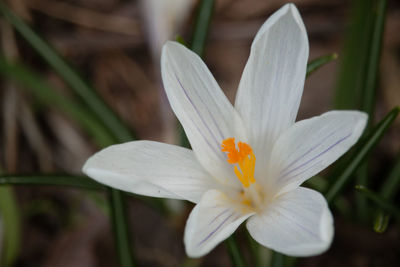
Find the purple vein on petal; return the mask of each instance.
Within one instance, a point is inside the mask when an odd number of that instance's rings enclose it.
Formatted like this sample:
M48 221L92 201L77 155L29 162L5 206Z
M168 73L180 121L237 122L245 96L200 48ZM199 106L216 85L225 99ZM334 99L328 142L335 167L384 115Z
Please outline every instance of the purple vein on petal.
M320 146L322 143L338 131L334 131L327 136L322 139L318 144L311 148L303 154L298 158L293 161L280 172L284 174L281 175L284 176L287 174L283 172L287 172L286 171L304 157Z
M296 219L289 215L282 212L279 212L279 215L286 218L286 219L290 221L295 225L299 227L299 228L313 236L315 239L319 239L320 237L314 232L308 228L307 228L303 225L299 223ZM281 206L278 208L285 210L289 212L294 212L290 210L289 210L283 206L279 205Z
M209 109L206 109L214 124L220 136L221 140L221 141L225 139L227 139L226 138L222 132L212 113L211 113ZM198 94L197 90L194 90L194 92L200 100L204 106L207 106L203 100L203 98ZM215 98L213 97L210 98L213 100L217 107L219 107L218 106L215 101ZM204 87L204 83L201 79L201 83L203 84ZM200 74L196 74L199 75L200 77Z
M280 176L280 179L282 179L286 177L290 174L313 161L321 156L330 150L337 145L345 140L353 134L351 133L349 133L349 134L338 140L338 141L331 145L326 149L315 156L309 160L305 162L297 167L289 171L283 175Z
M207 143L214 151L216 154L221 156L222 158L222 155L218 149L220 146L220 144L213 134L211 130L200 114L200 113L196 105L195 106L192 100L189 96L186 90L183 86L180 80L176 74L175 72L174 74L176 78L186 97L195 110L198 116L202 122L203 124L207 129L209 133L213 138L216 143L216 146L212 146L208 139L203 136L203 138ZM202 134L202 133L196 124L196 127L200 134Z
M196 245L199 246L203 244L205 242L211 237L226 223L234 214L234 212L232 212L229 216L222 221L215 229L211 232L201 241Z
M211 221L210 221L209 225L210 225L221 216L230 210L231 209L227 209L223 211L219 214Z
M295 177L300 175L312 168L319 164L322 161L318 161L316 162L310 166L305 169L301 171L300 172L288 177L285 177L281 178L281 182L284 182L292 179L295 178Z

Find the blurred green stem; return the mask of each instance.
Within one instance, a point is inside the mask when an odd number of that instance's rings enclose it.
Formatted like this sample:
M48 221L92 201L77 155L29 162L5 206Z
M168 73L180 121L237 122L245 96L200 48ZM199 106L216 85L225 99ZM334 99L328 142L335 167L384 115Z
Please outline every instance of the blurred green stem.
M387 0L375 0L370 11L373 23L369 33L370 37L370 42L368 51L364 58L366 58L366 62L364 74L361 81L362 91L361 109L369 115L367 130L368 130L374 115L375 98L380 63L380 59L386 13ZM358 215L362 222L367 222L369 213L367 204L365 199L361 194L356 197L357 203ZM357 173L357 183L368 187L368 164L364 163Z
M198 8L194 31L190 48L194 52L201 57L203 56L205 46L211 22L211 20L214 10L215 0L202 0L200 3Z
M271 259L270 266L271 267L285 267L285 262L284 255L277 252L273 252Z
M351 18L348 32L346 34L345 42L342 54L341 56L339 72L335 93L334 106L337 109L349 109L360 108L363 88L362 84L365 79L365 74L367 62L368 61L372 24L372 10L373 0L354 0L352 3L352 7Z
M252 257L252 262L254 267L261 267L260 250L260 244L254 240L250 233L249 233L246 228L246 234L248 242L250 246L250 250Z
M225 243L228 248L229 255L231 259L231 261L234 267L245 267L246 265L243 257L234 235L231 235L225 242Z
M366 72L364 76L364 80L362 104L362 109L370 115L370 121L371 121L374 110L376 94L376 89L379 71L381 51L383 40L384 29L386 13L387 0L378 0L374 3L377 5L373 7L373 25L371 35L371 42L369 52L367 56Z
M124 200L124 196L122 192L114 189L110 189L110 196L111 212L112 216L111 216L115 231L114 236L116 240L117 248L120 264L123 267L131 267L135 266L133 259L132 249L130 240L130 236L128 224L126 208Z

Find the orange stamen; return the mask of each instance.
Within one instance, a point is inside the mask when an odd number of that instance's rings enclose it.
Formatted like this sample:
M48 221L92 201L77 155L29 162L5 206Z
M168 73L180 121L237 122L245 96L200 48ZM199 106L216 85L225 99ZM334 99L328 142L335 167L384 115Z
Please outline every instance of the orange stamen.
M255 182L254 175L255 161L256 159L251 147L247 144L242 142L238 142L238 150L236 147L234 138L229 138L222 141L221 150L227 154L227 159L228 163L233 164L238 164L234 166L234 171L237 177L242 184L246 189L249 185Z
M227 153L227 157L228 157L227 161L232 164L240 162L239 161L239 153L236 148L235 145L235 139L233 138L229 138L222 141L222 151Z

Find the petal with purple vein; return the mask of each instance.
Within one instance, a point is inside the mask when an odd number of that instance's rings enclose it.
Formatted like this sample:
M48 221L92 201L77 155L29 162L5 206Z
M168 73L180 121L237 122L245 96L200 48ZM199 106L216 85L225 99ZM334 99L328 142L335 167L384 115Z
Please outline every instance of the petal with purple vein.
M202 195L208 190L212 188L218 188L220 184L208 174L197 160L194 154L191 150L176 146L167 144L149 141L135 141L122 144L110 146L93 155L85 164L83 168L83 172L94 179L109 186L122 190L138 194L157 197L180 199L185 199L196 203L200 201Z
M239 186L238 180L234 178L233 168L226 162L226 156L221 150L221 144L224 139L231 137L235 137L242 141L246 141L243 127L239 116L231 104L222 91L206 66L198 56L188 49L181 45L175 42L167 42L163 47L161 63L163 83L171 106L182 125L194 151L200 162L214 177L224 183Z
M366 123L367 117L365 113L354 111L331 111L319 116L298 122L291 127L285 132L282 135L273 146L270 163L270 169L273 174L267 183L274 188L275 193L282 193L297 187L307 179L318 173L334 162L354 145L359 138L363 131Z
M188 219L185 230L184 241L187 254L192 257L201 257L210 251L222 241L231 235L241 223L254 213L254 212L247 207L234 202L223 193L216 190L208 190L203 196L201 200L192 211Z
M281 253L292 256L310 256L319 254L325 251L329 246L332 240L333 234L333 219L326 202L323 196L318 192L302 187L300 187L289 192L282 194L271 202L264 210L261 214L257 214L249 219L246 226L250 234L255 240L263 245Z
M292 4L286 4L271 16L262 26L258 32L252 44L249 58L242 75L236 98L235 106L242 117L248 132L249 143L253 148L258 163L256 167L256 175L265 173L272 146L276 139L289 127L294 124L297 114L303 90L309 50L307 35L304 24L296 7Z

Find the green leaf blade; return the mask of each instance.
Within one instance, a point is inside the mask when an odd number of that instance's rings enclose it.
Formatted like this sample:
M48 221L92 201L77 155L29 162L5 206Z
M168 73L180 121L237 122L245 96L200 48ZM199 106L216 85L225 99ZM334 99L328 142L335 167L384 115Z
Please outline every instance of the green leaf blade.
M307 68L306 75L307 77L314 72L323 66L337 59L338 55L336 53L332 53L332 54L325 55L317 58L311 61L307 64Z
M110 189L111 216L114 230L114 236L117 246L118 257L120 262L120 265L124 267L133 267L135 266L132 247L131 246L130 234L129 230L128 221L126 214L126 210L124 198L123 194L120 190Z
M47 175L39 174L34 174L30 175L0 175L0 185L36 185L59 186L76 187L85 189L96 190L104 190L106 187L87 177L82 176L60 175L51 174Z
M196 19L195 27L190 48L194 52L201 57L203 54L211 22L212 16L214 11L215 1L213 0L202 0L199 6Z
M15 196L12 187L2 186L0 188L0 216L2 221L2 225L4 229L3 236L3 243L4 241L3 251L0 251L0 265L6 267L11 267L15 261L19 253L21 236L21 226L19 209L17 205Z

